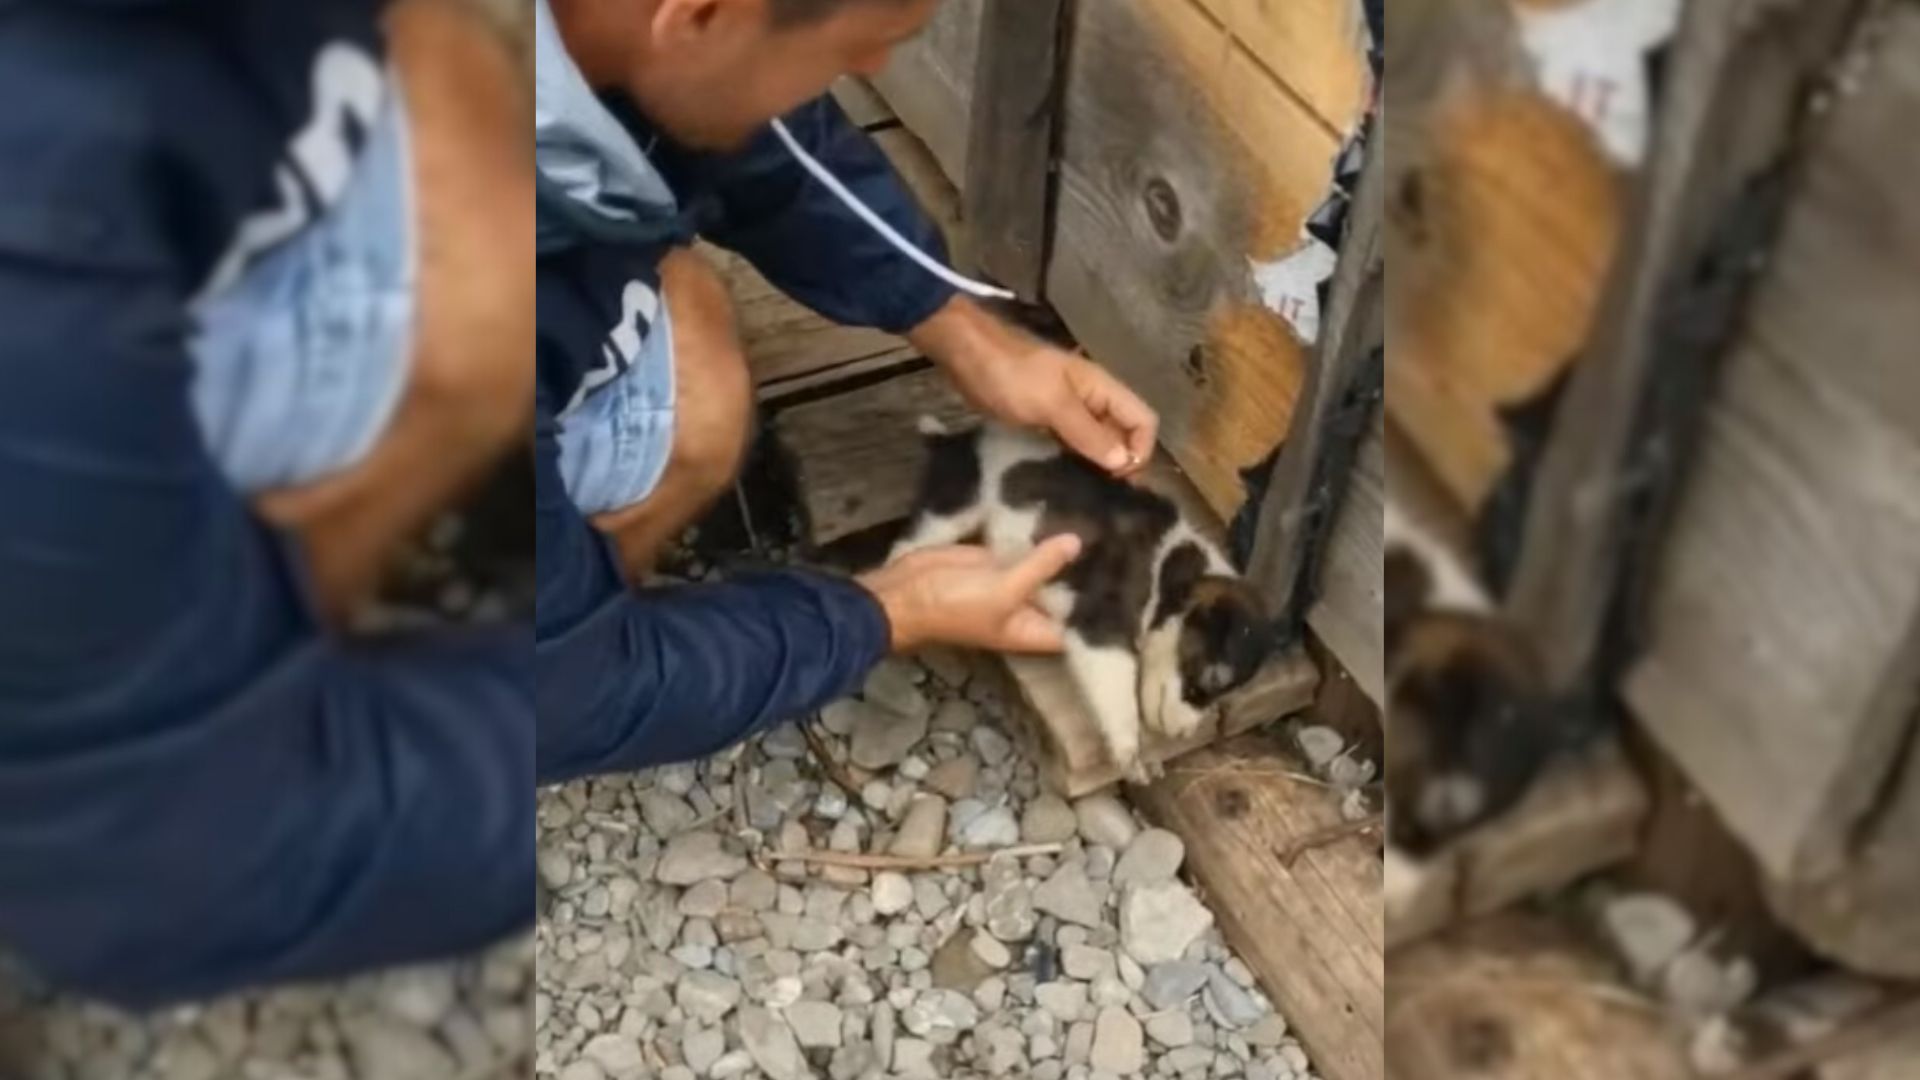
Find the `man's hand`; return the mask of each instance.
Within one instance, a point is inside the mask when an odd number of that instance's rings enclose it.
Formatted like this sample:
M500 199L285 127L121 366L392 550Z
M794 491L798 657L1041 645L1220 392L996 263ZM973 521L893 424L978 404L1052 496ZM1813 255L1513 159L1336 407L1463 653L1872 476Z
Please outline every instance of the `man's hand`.
M929 644L944 644L1015 653L1056 653L1064 647L1061 626L1033 604L1033 595L1080 554L1080 540L1073 535L1061 535L1044 542L1017 565L1002 568L984 547L956 546L923 549L904 556L858 579L880 602L890 622L893 652L907 652Z
M1004 422L1052 431L1069 449L1121 476L1135 475L1152 458L1159 421L1154 411L1114 376L1090 360L1034 340L986 311L968 297L957 297L907 336L912 343L947 371L964 397L978 410Z

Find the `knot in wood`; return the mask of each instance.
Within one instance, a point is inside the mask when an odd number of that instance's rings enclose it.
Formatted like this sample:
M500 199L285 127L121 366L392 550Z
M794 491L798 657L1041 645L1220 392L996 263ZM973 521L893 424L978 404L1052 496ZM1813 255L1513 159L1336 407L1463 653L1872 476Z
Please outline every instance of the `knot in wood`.
M1183 224L1183 212L1177 192L1165 178L1156 176L1146 181L1142 196L1148 217L1156 232L1164 241L1173 242L1180 234Z

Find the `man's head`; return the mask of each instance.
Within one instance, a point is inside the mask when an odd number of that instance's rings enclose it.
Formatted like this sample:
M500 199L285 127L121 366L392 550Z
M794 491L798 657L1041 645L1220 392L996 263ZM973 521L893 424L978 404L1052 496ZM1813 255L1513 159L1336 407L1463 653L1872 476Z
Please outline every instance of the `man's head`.
M774 118L817 96L842 74L872 74L884 67L893 48L918 32L932 16L940 0L552 0L571 54L592 84L625 89L647 117L678 142L698 148L727 149L740 145Z

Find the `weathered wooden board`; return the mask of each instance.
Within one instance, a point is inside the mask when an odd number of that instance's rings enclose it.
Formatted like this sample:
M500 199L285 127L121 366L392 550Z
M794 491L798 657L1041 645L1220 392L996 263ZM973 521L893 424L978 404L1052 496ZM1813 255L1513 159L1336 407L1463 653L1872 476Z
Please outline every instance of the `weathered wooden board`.
M1031 303L1040 299L1050 222L1052 156L1059 101L1064 0L986 0L971 115L968 169L963 184L965 213L979 246L981 265L998 282Z
M1586 875L1626 859L1635 852L1649 808L1648 790L1617 745L1608 743L1575 760L1564 761L1545 772L1521 803L1505 814L1460 837L1419 866L1419 874L1406 880L1418 886L1386 897L1388 943L1395 949L1463 921L1495 913L1523 900L1552 892Z
M930 24L920 35L897 48L888 67L871 81L905 125L924 140L949 177L957 181L967 176L969 127L985 0L943 0Z
M949 263L963 273L972 273L978 267L971 230L965 226L959 191L931 152L927 143L912 130L899 128L874 132L874 137L907 187L941 231L949 248Z
M928 369L783 410L773 420L773 433L795 472L808 540L816 547L911 514L925 460L924 442L916 427L920 416L933 416L958 427L978 420L939 371Z
M1229 943L1245 959L1310 1054L1317 1074L1330 1080L1378 1080L1385 1075L1386 1018L1383 928L1380 908L1381 866L1377 842L1356 837L1302 852L1290 866L1282 854L1288 845L1340 821L1336 797L1322 786L1293 778L1301 766L1266 737L1249 736L1184 757L1163 779L1132 792L1144 812L1185 840L1188 870L1207 897Z
M1331 541L1321 583L1323 592L1309 614L1309 625L1377 708L1385 704L1383 582L1385 485L1384 416L1377 414L1372 434L1363 445Z
M1920 978L1920 768L1920 543L1920 384L1911 361L1920 323L1910 285L1920 271L1920 213L1908 191L1920 150L1900 134L1920 104L1920 12L1898 5L1880 15L1851 91L1836 98L1806 152L1803 178L1740 339L1725 364L1701 445L1651 589L1648 651L1628 677L1627 694L1652 736L1683 767L1772 879L1777 912L1819 948L1865 971ZM1797 39L1774 47L1799 56Z
M899 119L880 94L868 81L857 76L843 76L829 89L833 97L854 124L870 132L878 128L899 124Z
M840 326L823 318L780 293L743 258L706 244L702 249L726 281L734 306L739 334L756 386L769 393L797 385L795 380L855 364L896 363L912 358L915 352L900 338L872 329Z
M1031 744L1038 753L1043 782L1066 799L1078 798L1123 781L1122 767L1111 760L1096 725L1062 660L1050 657L1006 657L1007 666L1014 685L1029 711L1024 720L1033 727ZM1312 704L1320 679L1317 667L1302 649L1274 659L1254 680L1224 701L1218 723L1210 719L1189 735L1176 740L1151 732L1142 732L1141 759L1162 766L1199 749L1301 711Z
M1286 321L1263 304L1255 282L1255 267L1280 258L1298 246L1303 221L1328 192L1339 140L1216 23L1186 2L1112 1L1079 6L1069 66L1054 247L1047 296L1092 355L1118 373L1162 412L1162 440L1222 516L1232 516L1246 497L1238 471L1263 459L1283 439L1304 372L1304 347Z
M1377 395L1384 344L1385 289L1381 231L1385 174L1384 147L1375 145L1354 197L1319 341L1314 349L1305 383L1260 510L1247 574L1271 596L1283 617L1319 614L1337 633L1323 640L1378 701L1384 701L1381 645L1382 617L1380 585L1382 513L1380 446L1373 438L1373 474L1368 478L1365 456L1369 430L1378 431ZM1311 610L1295 592L1302 589L1322 589Z
M1757 5L1739 0L1688 4L1669 59L1653 151L1584 362L1575 368L1560 402L1558 422L1539 462L1526 515L1523 550L1508 596L1508 610L1537 637L1550 685L1568 691L1590 674L1607 614L1635 549L1624 531L1630 508L1644 502L1658 462L1636 455L1642 447L1649 386L1679 366L1698 371L1711 357L1665 345L1695 342L1707 329L1671 325L1667 307L1675 291L1696 285L1700 259L1728 225L1728 216L1795 139L1811 79L1834 59L1857 4L1800 2ZM1669 440L1687 438L1691 426L1662 433ZM1687 447L1666 445L1669 459Z
M1664 1027L1660 1009L1615 983L1609 961L1549 921L1507 914L1462 928L1444 937L1390 955L1387 980L1386 1077L1405 1080L1694 1080L1683 1049Z
M1365 55L1367 31L1363 6L1354 0L1198 0L1269 73L1334 131L1348 131L1358 122L1369 95L1370 74Z

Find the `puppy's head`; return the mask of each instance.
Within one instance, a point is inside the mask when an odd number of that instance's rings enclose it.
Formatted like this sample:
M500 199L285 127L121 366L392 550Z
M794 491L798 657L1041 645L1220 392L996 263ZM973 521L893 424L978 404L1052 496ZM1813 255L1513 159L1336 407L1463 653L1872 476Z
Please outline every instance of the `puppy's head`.
M1534 652L1512 629L1497 619L1473 614L1429 612L1408 619L1400 628L1389 664L1390 686L1386 780L1398 842L1419 852L1508 808L1523 794L1548 754L1550 717Z
M1280 635L1258 590L1237 577L1207 574L1196 581L1180 612L1179 660L1185 700L1196 707L1205 709L1252 679L1278 648Z

